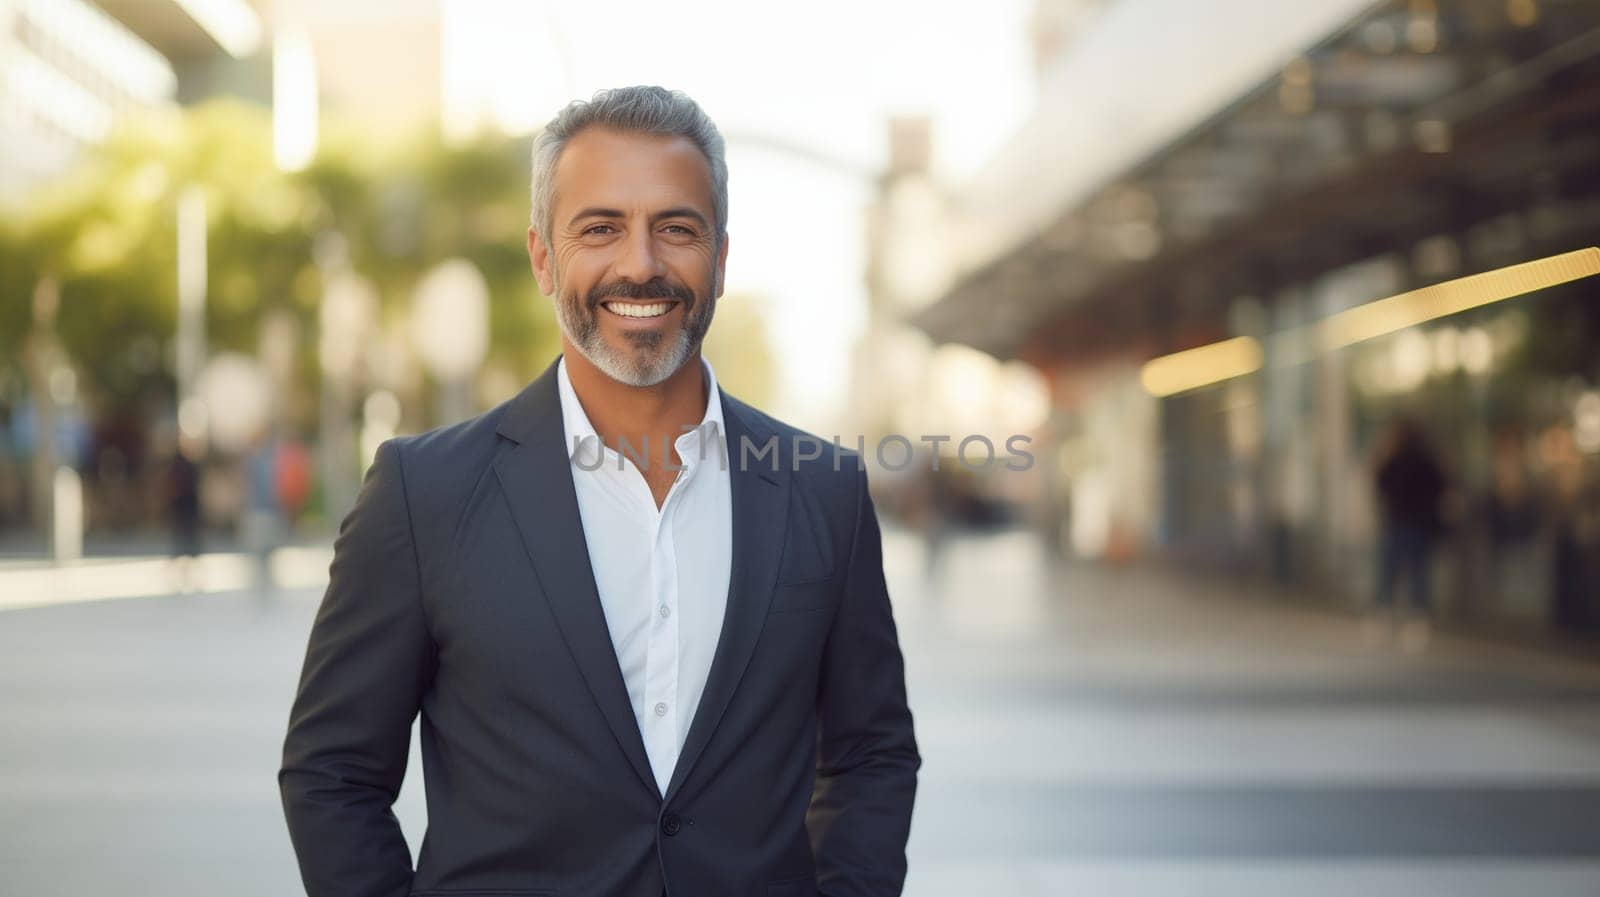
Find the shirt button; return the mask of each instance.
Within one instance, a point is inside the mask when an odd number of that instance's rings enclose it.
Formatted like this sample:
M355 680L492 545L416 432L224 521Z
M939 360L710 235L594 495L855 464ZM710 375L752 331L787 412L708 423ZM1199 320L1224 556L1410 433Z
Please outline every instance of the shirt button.
M659 609L660 616L663 618L669 617L671 612L669 606L662 604Z
M666 714L668 708L666 703L662 702L658 702L654 708L655 713L658 717Z

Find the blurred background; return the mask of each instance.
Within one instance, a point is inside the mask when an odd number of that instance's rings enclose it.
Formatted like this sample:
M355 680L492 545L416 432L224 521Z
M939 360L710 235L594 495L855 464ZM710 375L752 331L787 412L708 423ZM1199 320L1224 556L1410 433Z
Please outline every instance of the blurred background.
M991 3L585 4L478 0L0 0L0 782L0 894L288 894L299 888L273 781L288 707L336 532L379 442L473 416L514 395L560 351L554 316L527 269L528 159L533 133L565 102L607 86L656 82L694 95L728 137L731 186L729 285L705 349L726 390L812 432L866 446L924 760L906 894L1600 894L1600 276L1600 192L1600 4L1591 0L997 0ZM415 846L426 822L416 775L396 808Z

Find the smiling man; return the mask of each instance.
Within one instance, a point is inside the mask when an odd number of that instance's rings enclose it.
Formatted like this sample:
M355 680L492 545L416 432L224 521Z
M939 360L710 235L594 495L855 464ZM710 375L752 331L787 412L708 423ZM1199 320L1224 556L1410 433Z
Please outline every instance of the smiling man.
M477 418L381 445L355 507L341 525L329 582L311 634L278 774L292 838L310 897L557 895L561 897L884 897L901 893L919 757L906 697L902 657L883 575L879 526L858 455L794 449L815 439L722 392L700 349L722 291L728 248L726 163L719 131L689 97L650 86L605 91L561 111L536 140L528 250L535 277L555 305L564 353L518 395ZM411 725L418 716L429 823L415 867L392 808L406 771Z

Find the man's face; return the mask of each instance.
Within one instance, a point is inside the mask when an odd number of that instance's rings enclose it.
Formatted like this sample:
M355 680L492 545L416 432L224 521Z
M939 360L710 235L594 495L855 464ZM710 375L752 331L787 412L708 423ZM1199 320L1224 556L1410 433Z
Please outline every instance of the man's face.
M571 346L613 379L636 386L650 386L665 380L699 350L721 293L727 245L716 237L710 166L696 145L688 138L628 133L591 126L569 140L555 169L553 212L548 236L529 228L528 250L541 290L553 298L562 332Z

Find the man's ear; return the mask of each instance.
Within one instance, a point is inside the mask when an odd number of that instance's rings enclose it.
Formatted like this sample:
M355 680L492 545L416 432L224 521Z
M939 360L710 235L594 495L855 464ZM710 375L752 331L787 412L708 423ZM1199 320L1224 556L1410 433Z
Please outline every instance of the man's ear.
M721 298L724 291L724 282L729 238L725 231L721 238L715 270L715 298Z
M527 248L531 267L542 294L548 297L553 297L555 288L549 248L547 244L540 236L534 227L529 226L527 233Z

